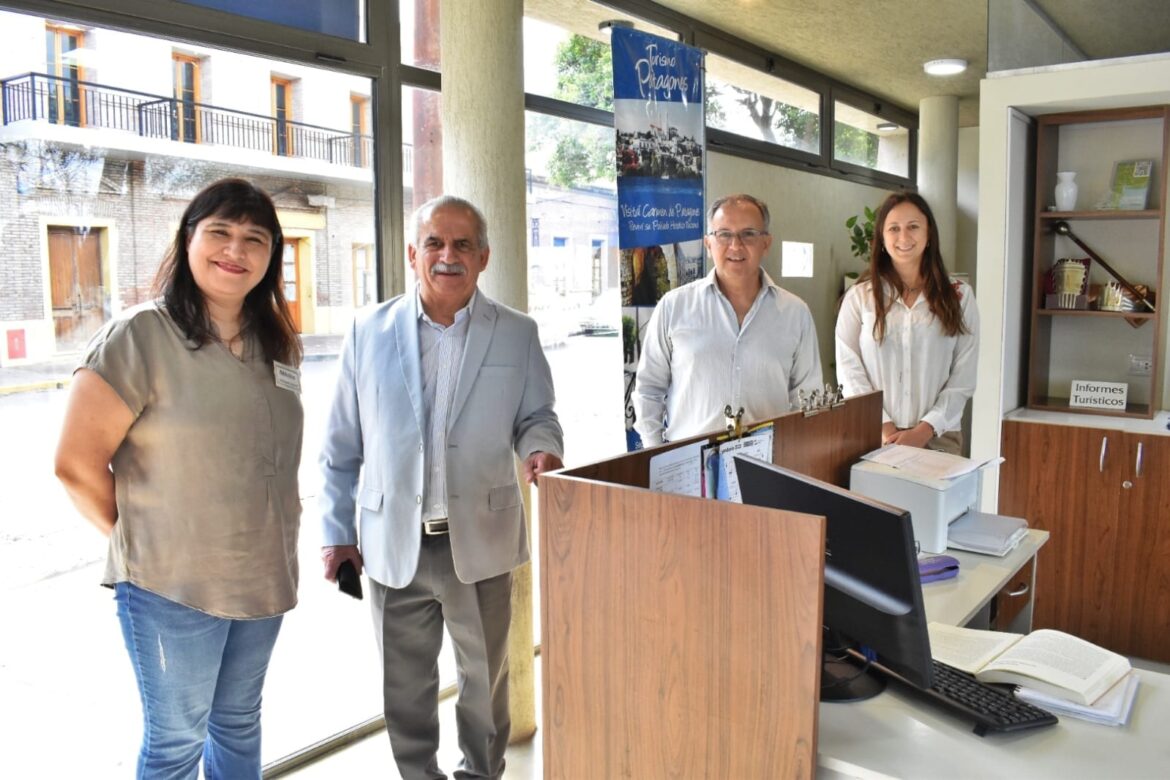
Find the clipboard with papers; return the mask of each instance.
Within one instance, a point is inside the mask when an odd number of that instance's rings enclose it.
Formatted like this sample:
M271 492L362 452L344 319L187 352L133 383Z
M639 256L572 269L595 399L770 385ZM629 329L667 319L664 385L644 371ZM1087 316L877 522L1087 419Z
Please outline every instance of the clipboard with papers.
M772 420L753 424L745 422L745 409L728 404L722 409L726 424L725 430L663 448L648 457L649 477L647 487L654 491L701 497L715 498L737 502L741 501L734 461L734 455L748 455L770 463L796 468L804 473L844 486L848 481L849 469L844 463L836 464L829 473L809 471L802 455L796 462L787 459L798 451L795 446L781 444L781 439L791 439L799 429L800 443L827 434L851 447L855 441L876 443L875 438L848 413L842 387L825 384L823 391L799 392L799 408ZM787 432L778 438L778 430Z
M696 442L655 455L650 460L650 490L740 502L739 487L733 459L734 455L749 455L771 463L773 459L773 423L764 424L743 429L739 436L729 433L718 437L710 443Z

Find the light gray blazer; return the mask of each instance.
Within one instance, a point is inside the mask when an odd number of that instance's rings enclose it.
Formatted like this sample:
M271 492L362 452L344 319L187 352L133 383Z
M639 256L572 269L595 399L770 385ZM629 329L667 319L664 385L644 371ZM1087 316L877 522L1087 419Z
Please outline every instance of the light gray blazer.
M419 302L413 291L359 313L344 343L338 381L320 457L325 483L320 500L324 546L359 544L368 575L389 587L404 587L414 578L420 549L426 425L418 338ZM530 559L514 453L522 459L537 451L563 456L563 434L555 412L553 384L534 321L477 291L449 417L447 436L447 479L450 540L456 573L467 584L502 574Z

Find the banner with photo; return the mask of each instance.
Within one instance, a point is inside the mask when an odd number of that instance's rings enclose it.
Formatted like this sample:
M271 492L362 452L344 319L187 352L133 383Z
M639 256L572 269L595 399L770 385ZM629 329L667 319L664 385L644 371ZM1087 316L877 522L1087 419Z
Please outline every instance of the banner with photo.
M658 300L669 290L703 277L705 126L702 51L671 40L625 28L612 29L619 235L626 432L628 450L640 449L642 443L633 428L634 414L631 399L643 331Z

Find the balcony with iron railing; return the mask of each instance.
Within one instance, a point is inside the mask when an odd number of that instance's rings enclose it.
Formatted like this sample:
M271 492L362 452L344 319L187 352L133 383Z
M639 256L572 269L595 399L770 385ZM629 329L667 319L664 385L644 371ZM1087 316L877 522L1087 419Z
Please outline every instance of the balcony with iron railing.
M201 103L108 86L86 81L31 72L0 80L0 114L4 127L25 121L40 121L65 126L123 131L144 138L237 149L266 153L279 157L314 160L340 166L359 168L372 168L373 140L370 136Z

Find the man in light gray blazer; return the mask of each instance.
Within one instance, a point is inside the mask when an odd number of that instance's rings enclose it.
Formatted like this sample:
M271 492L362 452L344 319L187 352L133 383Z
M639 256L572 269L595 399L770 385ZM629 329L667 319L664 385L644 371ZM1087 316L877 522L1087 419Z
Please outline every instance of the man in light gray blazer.
M339 565L348 560L368 575L376 637L382 654L385 717L394 757L404 780L446 777L438 765L437 662L445 622L456 648L460 682L456 718L463 757L455 778L501 777L509 734L507 636L511 609L511 571L530 558L513 452L523 460L526 480L533 484L540 473L562 467L563 435L556 415L551 374L532 319L491 300L477 289L477 278L490 258L486 224L480 211L464 200L442 195L421 206L415 217L416 239L407 252L418 282L414 290L358 314L344 345L338 382L320 460L326 482L321 499L326 579L335 580Z

